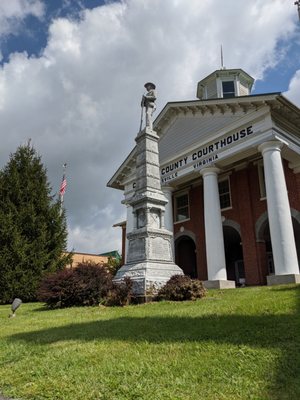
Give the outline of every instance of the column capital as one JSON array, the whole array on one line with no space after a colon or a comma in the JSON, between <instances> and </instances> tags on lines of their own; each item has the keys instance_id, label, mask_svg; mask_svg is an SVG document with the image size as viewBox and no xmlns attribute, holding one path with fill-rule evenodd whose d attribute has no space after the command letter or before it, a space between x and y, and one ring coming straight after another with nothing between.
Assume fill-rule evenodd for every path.
<instances>
[{"instance_id":1,"label":"column capital","mask_svg":"<svg viewBox=\"0 0 300 400\"><path fill-rule=\"evenodd\" d=\"M263 154L268 151L277 151L281 152L281 150L284 144L282 142L274 140L275 141L271 141L265 142L263 143L258 146L258 150Z\"/></svg>"},{"instance_id":2,"label":"column capital","mask_svg":"<svg viewBox=\"0 0 300 400\"><path fill-rule=\"evenodd\" d=\"M204 177L208 175L217 175L220 171L220 169L216 167L210 166L212 167L206 167L200 170L200 174Z\"/></svg>"}]
</instances>

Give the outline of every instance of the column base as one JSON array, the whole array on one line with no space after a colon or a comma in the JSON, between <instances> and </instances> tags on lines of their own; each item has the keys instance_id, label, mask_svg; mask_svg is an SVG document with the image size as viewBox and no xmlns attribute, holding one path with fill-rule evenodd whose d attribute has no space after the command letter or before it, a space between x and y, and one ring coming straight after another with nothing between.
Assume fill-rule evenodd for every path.
<instances>
[{"instance_id":1,"label":"column base","mask_svg":"<svg viewBox=\"0 0 300 400\"><path fill-rule=\"evenodd\" d=\"M300 274L287 274L285 275L271 275L267 276L267 285L270 286L276 285L291 284L300 284Z\"/></svg>"},{"instance_id":2,"label":"column base","mask_svg":"<svg viewBox=\"0 0 300 400\"><path fill-rule=\"evenodd\" d=\"M231 289L236 287L236 285L235 281L227 280L206 280L208 281L203 281L203 284L206 289Z\"/></svg>"}]
</instances>

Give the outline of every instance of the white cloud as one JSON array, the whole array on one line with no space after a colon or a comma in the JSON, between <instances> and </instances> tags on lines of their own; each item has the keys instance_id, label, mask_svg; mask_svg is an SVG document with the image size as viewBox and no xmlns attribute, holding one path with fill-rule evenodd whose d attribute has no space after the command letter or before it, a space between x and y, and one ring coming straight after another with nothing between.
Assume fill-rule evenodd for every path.
<instances>
[{"instance_id":1,"label":"white cloud","mask_svg":"<svg viewBox=\"0 0 300 400\"><path fill-rule=\"evenodd\" d=\"M300 70L297 70L290 82L289 86L288 91L283 94L286 96L299 107L300 107Z\"/></svg>"},{"instance_id":2,"label":"white cloud","mask_svg":"<svg viewBox=\"0 0 300 400\"><path fill-rule=\"evenodd\" d=\"M41 0L2 0L0 3L0 36L7 35L12 33L15 34L23 20L29 15L32 15L40 19L44 14L44 6Z\"/></svg>"},{"instance_id":3,"label":"white cloud","mask_svg":"<svg viewBox=\"0 0 300 400\"><path fill-rule=\"evenodd\" d=\"M26 53L11 55L10 61L0 69L0 131L6 133L6 140L1 144L0 157L1 166L7 161L9 152L14 152L17 146L31 137L34 145L41 154L54 188L58 189L64 161L68 163L68 187L65 197L70 235L69 248L74 248L78 251L103 252L120 247L121 230L110 228L113 224L125 218L125 208L119 204L123 197L121 192L106 188L106 183L134 145L134 139L138 129L140 110L139 105L144 83L150 80L158 84L158 111L168 101L182 99L195 99L196 82L220 66L219 55L220 43L224 44L225 66L242 68L255 77L262 77L267 68L275 65L278 61L278 42L289 39L295 30L294 8L279 0L254 0L250 2L209 0L125 0L82 12L81 20L54 19L50 27L47 46L41 56L29 58ZM27 3L33 6L39 1Z\"/></svg>"}]
</instances>

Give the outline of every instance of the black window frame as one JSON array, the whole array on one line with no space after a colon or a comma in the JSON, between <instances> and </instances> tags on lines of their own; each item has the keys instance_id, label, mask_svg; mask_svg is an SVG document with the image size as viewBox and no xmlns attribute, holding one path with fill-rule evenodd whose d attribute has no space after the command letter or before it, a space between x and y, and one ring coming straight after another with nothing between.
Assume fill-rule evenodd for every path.
<instances>
[{"instance_id":1,"label":"black window frame","mask_svg":"<svg viewBox=\"0 0 300 400\"><path fill-rule=\"evenodd\" d=\"M222 210L231 209L232 207L231 188L229 175L219 180L218 185L219 195L220 205L220 209ZM227 182L228 186L228 190L226 191L225 192L222 188L222 184L224 184L224 182Z\"/></svg>"},{"instance_id":2,"label":"black window frame","mask_svg":"<svg viewBox=\"0 0 300 400\"><path fill-rule=\"evenodd\" d=\"M260 196L260 200L265 200L267 195L266 194L266 189L265 176L263 160L261 160L261 161L257 163L258 172L259 184Z\"/></svg>"},{"instance_id":3,"label":"black window frame","mask_svg":"<svg viewBox=\"0 0 300 400\"><path fill-rule=\"evenodd\" d=\"M223 81L222 82L222 88L223 98L228 98L235 97L236 95L235 82L232 80L225 80ZM229 84L230 84L232 85L233 86L227 89L226 88L223 87ZM231 89L232 90L227 90L229 89Z\"/></svg>"},{"instance_id":4,"label":"black window frame","mask_svg":"<svg viewBox=\"0 0 300 400\"><path fill-rule=\"evenodd\" d=\"M181 192L183 193L176 194L174 197L174 206L175 204L174 211L174 223L178 223L189 220L190 218L190 204L189 193L187 192ZM187 200L186 203L182 205L178 205L178 200L184 198L188 199ZM180 214L179 214L178 210L182 210L186 208L187 210L188 211L184 214L181 214L184 216L181 218L179 218Z\"/></svg>"}]
</instances>

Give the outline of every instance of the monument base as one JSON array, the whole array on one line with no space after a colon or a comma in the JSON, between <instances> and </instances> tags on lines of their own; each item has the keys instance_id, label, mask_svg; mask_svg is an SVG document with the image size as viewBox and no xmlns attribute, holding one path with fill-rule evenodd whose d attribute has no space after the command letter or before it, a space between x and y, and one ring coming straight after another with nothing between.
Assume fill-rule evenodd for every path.
<instances>
[{"instance_id":1,"label":"monument base","mask_svg":"<svg viewBox=\"0 0 300 400\"><path fill-rule=\"evenodd\" d=\"M121 282L125 277L129 277L133 283L133 292L134 296L146 298L154 296L165 283L174 275L183 275L183 272L180 267L173 263L168 263L148 261L142 261L144 262L133 264L126 264L119 269L113 280L116 283Z\"/></svg>"},{"instance_id":2,"label":"monument base","mask_svg":"<svg viewBox=\"0 0 300 400\"><path fill-rule=\"evenodd\" d=\"M203 281L203 284L206 289L231 289L236 287L235 281L227 280L206 280L208 281Z\"/></svg>"},{"instance_id":3,"label":"monument base","mask_svg":"<svg viewBox=\"0 0 300 400\"><path fill-rule=\"evenodd\" d=\"M291 284L300 284L300 274L287 274L285 275L271 275L267 276L267 285L270 286L276 285Z\"/></svg>"}]
</instances>

